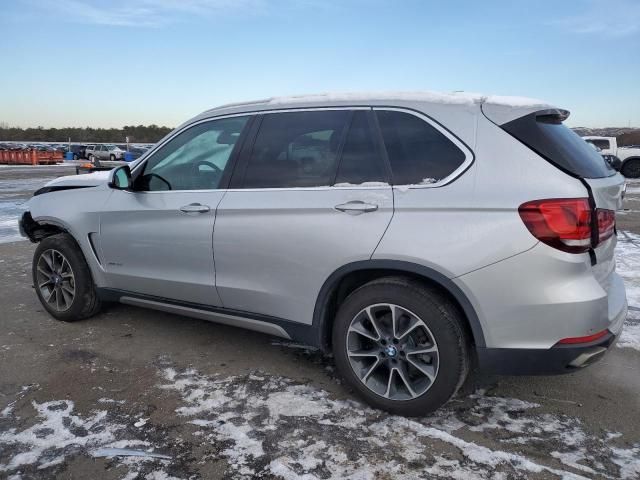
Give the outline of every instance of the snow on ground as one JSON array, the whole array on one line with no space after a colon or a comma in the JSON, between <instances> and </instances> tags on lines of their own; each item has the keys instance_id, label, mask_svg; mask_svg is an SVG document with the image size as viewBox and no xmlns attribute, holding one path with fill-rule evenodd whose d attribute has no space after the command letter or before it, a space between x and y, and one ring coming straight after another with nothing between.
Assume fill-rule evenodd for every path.
<instances>
[{"instance_id":1,"label":"snow on ground","mask_svg":"<svg viewBox=\"0 0 640 480\"><path fill-rule=\"evenodd\" d=\"M2 180L0 187L0 243L19 241L25 239L19 234L18 220L24 211L26 202L31 195L31 192L41 187L46 182L56 177L37 177L33 178Z\"/></svg>"},{"instance_id":2,"label":"snow on ground","mask_svg":"<svg viewBox=\"0 0 640 480\"><path fill-rule=\"evenodd\" d=\"M629 313L621 335L616 345L621 348L631 348L640 351L640 235L623 231L618 233L618 241L616 249L616 270L624 280L629 308Z\"/></svg>"},{"instance_id":3,"label":"snow on ground","mask_svg":"<svg viewBox=\"0 0 640 480\"><path fill-rule=\"evenodd\" d=\"M104 456L99 452L111 449L141 449L140 456L116 457L114 461L124 467L128 478L135 479L144 467L152 474L158 465L166 466L169 462L161 458L156 458L143 454L154 450L148 441L134 438L122 439L129 436L127 430L132 421L126 418L114 418L114 415L106 410L96 410L85 416L75 413L74 401L69 400L55 400L39 403L35 401L30 402L35 414L28 417L35 421L29 426L23 426L14 411L15 401L0 413L0 477L11 474L18 478L25 473L48 479L51 471L67 460L78 455ZM23 397L31 388L24 386L17 398ZM21 425L20 429L13 425Z\"/></svg>"},{"instance_id":4,"label":"snow on ground","mask_svg":"<svg viewBox=\"0 0 640 480\"><path fill-rule=\"evenodd\" d=\"M356 402L332 399L327 392L280 377L257 373L244 376L222 378L205 376L192 369L181 372L166 367L162 389L178 392L184 403L175 412L195 427L194 435L203 437L209 442L226 445L221 453L229 462L232 478L279 477L286 479L366 479L383 478L406 479L426 478L495 479L521 477L545 473L569 479L601 475L613 478L638 478L640 474L640 445L628 445L619 434L587 432L577 418L537 412L539 405L515 399L488 396L483 391L452 402L433 416L420 419L397 417L370 409Z\"/></svg>"},{"instance_id":5,"label":"snow on ground","mask_svg":"<svg viewBox=\"0 0 640 480\"><path fill-rule=\"evenodd\" d=\"M616 269L619 275L624 279L627 295L628 302L630 306L640 308L640 235L623 231L618 233L618 242L616 248Z\"/></svg>"},{"instance_id":6,"label":"snow on ground","mask_svg":"<svg viewBox=\"0 0 640 480\"><path fill-rule=\"evenodd\" d=\"M483 390L454 399L434 415L414 419L399 417L369 408L356 401L335 399L327 392L312 385L257 371L239 376L204 375L191 368L181 371L163 360L160 364L158 390L174 404L176 418L167 429L149 422L142 412L126 410L118 402L102 398L95 403L101 407L81 415L71 399L38 402L29 397L37 386L27 387L17 394L21 408L14 403L0 413L0 477L60 477L74 457L105 457L125 480L195 478L190 467L197 456L197 465L226 460L225 479L273 478L311 480L349 479L354 480L443 478L466 479L549 478L580 479L593 477L640 479L640 446L616 432L590 431L577 417L543 412L538 404L489 394ZM196 453L201 444L212 446L203 453ZM172 438L176 425L183 425L177 438Z\"/></svg>"},{"instance_id":7,"label":"snow on ground","mask_svg":"<svg viewBox=\"0 0 640 480\"><path fill-rule=\"evenodd\" d=\"M640 351L640 312L636 311L629 311L629 314L624 326L623 330L616 344L620 348L631 348Z\"/></svg>"}]
</instances>

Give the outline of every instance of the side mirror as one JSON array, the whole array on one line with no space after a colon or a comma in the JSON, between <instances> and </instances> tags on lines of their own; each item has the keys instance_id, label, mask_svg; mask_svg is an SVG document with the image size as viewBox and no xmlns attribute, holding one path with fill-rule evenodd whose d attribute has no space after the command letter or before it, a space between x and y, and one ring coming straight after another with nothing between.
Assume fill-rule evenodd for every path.
<instances>
[{"instance_id":1,"label":"side mirror","mask_svg":"<svg viewBox=\"0 0 640 480\"><path fill-rule=\"evenodd\" d=\"M111 188L121 190L128 190L132 188L132 180L130 167L127 165L122 165L110 171L109 175L109 179L108 186Z\"/></svg>"}]
</instances>

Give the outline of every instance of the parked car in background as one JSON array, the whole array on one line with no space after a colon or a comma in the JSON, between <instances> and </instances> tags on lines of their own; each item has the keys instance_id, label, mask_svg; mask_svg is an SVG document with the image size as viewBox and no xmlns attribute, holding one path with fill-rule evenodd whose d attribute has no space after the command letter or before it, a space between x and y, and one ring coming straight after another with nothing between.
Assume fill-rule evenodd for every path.
<instances>
[{"instance_id":1,"label":"parked car in background","mask_svg":"<svg viewBox=\"0 0 640 480\"><path fill-rule=\"evenodd\" d=\"M613 168L617 171L620 171L622 167L622 161L617 156L608 154L601 154L604 160Z\"/></svg>"},{"instance_id":2,"label":"parked car in background","mask_svg":"<svg viewBox=\"0 0 640 480\"><path fill-rule=\"evenodd\" d=\"M124 160L125 150L115 145L96 145L91 154L96 159L99 161L107 160L112 161L120 160Z\"/></svg>"},{"instance_id":3,"label":"parked car in background","mask_svg":"<svg viewBox=\"0 0 640 480\"><path fill-rule=\"evenodd\" d=\"M617 144L617 139L614 137L590 136L586 136L582 139L600 148L602 155L610 155L616 157L620 160L620 171L626 178L640 178L640 148L632 146L628 147L619 147Z\"/></svg>"},{"instance_id":4,"label":"parked car in background","mask_svg":"<svg viewBox=\"0 0 640 480\"><path fill-rule=\"evenodd\" d=\"M40 144L29 144L28 147L29 149L44 152L50 152L55 151L55 149L48 145Z\"/></svg>"},{"instance_id":5,"label":"parked car in background","mask_svg":"<svg viewBox=\"0 0 640 480\"><path fill-rule=\"evenodd\" d=\"M94 162L95 159L94 154L94 150L95 150L97 146L95 145L87 145L85 148L85 158L92 162Z\"/></svg>"},{"instance_id":6,"label":"parked car in background","mask_svg":"<svg viewBox=\"0 0 640 480\"><path fill-rule=\"evenodd\" d=\"M620 208L625 179L563 123L570 113L541 101L461 94L412 93L408 94L291 97L230 105L207 111L187 122L138 162L103 172L54 179L35 193L20 221L21 233L37 243L32 265L35 292L45 310L57 320L76 321L97 314L103 301L116 301L256 330L332 351L338 370L350 386L373 406L404 415L424 415L445 403L460 388L473 364L485 372L509 374L572 373L602 358L621 332L628 311L624 283L615 270L615 211Z\"/></svg>"},{"instance_id":7,"label":"parked car in background","mask_svg":"<svg viewBox=\"0 0 640 480\"><path fill-rule=\"evenodd\" d=\"M129 152L131 155L131 160L136 160L148 151L148 148L142 148L133 146L129 148Z\"/></svg>"},{"instance_id":8,"label":"parked car in background","mask_svg":"<svg viewBox=\"0 0 640 480\"><path fill-rule=\"evenodd\" d=\"M64 149L64 152L69 152L69 151L73 153L73 160L77 160L84 159L85 155L86 145L80 144L71 144L70 146L66 145Z\"/></svg>"},{"instance_id":9,"label":"parked car in background","mask_svg":"<svg viewBox=\"0 0 640 480\"><path fill-rule=\"evenodd\" d=\"M619 158L613 155L607 154L603 154L601 149L597 146L590 142L587 142L591 147L601 155L604 161L612 167L615 171L620 171L621 166L621 162Z\"/></svg>"}]
</instances>

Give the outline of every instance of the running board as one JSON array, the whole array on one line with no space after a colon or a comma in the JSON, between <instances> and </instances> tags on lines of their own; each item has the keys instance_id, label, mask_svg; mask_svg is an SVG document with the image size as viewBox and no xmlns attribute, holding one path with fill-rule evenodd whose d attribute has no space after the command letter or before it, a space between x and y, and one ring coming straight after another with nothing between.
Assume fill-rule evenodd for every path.
<instances>
[{"instance_id":1,"label":"running board","mask_svg":"<svg viewBox=\"0 0 640 480\"><path fill-rule=\"evenodd\" d=\"M149 308L175 314L182 315L231 326L238 327L288 339L291 339L290 335L279 325L248 318L217 312L210 311L145 299L137 298L129 296L121 296L118 300L122 303L145 308Z\"/></svg>"}]
</instances>

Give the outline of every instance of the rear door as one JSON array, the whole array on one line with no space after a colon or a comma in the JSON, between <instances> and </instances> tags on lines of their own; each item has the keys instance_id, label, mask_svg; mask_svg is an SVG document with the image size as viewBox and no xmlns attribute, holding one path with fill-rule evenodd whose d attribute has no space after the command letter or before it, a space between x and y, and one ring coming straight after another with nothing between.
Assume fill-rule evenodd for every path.
<instances>
[{"instance_id":1,"label":"rear door","mask_svg":"<svg viewBox=\"0 0 640 480\"><path fill-rule=\"evenodd\" d=\"M348 263L370 259L393 215L393 194L388 182L389 174L376 137L372 133L371 109L328 109L264 114L254 135L255 140L243 152L230 189L218 206L214 236L217 290L225 307L305 323L311 323L316 298L325 280L337 269Z\"/></svg>"}]
</instances>

